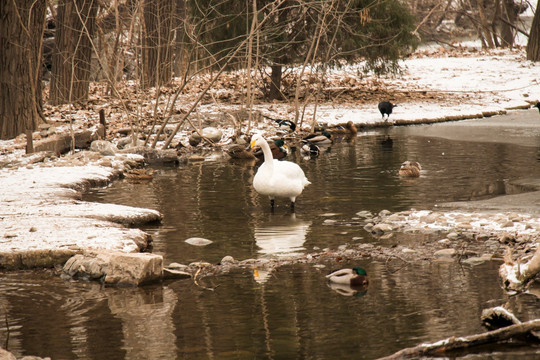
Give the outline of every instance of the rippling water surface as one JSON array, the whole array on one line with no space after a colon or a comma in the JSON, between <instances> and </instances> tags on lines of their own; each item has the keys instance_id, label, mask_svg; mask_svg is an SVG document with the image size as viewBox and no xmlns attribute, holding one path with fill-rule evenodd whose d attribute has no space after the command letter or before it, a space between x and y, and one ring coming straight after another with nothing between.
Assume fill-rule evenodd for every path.
<instances>
[{"instance_id":1,"label":"rippling water surface","mask_svg":"<svg viewBox=\"0 0 540 360\"><path fill-rule=\"evenodd\" d=\"M98 284L64 280L46 271L0 274L0 346L6 346L18 356L29 355L49 356L55 359L281 359L304 358L331 359L371 359L390 354L402 348L455 335L465 335L483 331L478 319L482 309L508 302L524 320L538 315L538 299L529 295L508 298L501 290L497 281L498 262L485 263L474 268L453 263L405 263L399 260L383 263L366 260L361 263L370 276L370 287L361 291L329 286L323 276L332 268L354 264L324 264L324 268L301 265L286 266L270 271L237 270L223 276L202 279L199 287L189 279L134 289L104 288ZM352 142L338 142L318 158L304 158L297 151L287 159L299 163L312 183L297 200L296 214L291 214L286 200L278 200L275 212L270 212L268 199L259 196L250 185L256 166L231 162L216 155L212 160L171 168L160 168L153 182L137 184L121 180L104 189L97 189L86 195L86 200L118 203L156 209L164 214L163 224L143 228L154 238L154 252L164 255L165 262L218 261L227 254L239 259L280 256L364 242L376 244L377 240L360 227L328 225L328 220L354 221L357 212L430 208L441 202L484 198L504 193L506 180L540 176L540 167L537 158L538 147L485 142L460 141L416 134L432 127L410 127L362 134ZM424 166L420 179L400 179L396 173L403 160L418 160ZM206 247L191 246L184 241L191 237L204 237L214 242ZM497 353L494 358L514 358L516 353ZM216 288L210 292L201 286ZM535 350L524 349L529 356Z\"/></svg>"}]
</instances>

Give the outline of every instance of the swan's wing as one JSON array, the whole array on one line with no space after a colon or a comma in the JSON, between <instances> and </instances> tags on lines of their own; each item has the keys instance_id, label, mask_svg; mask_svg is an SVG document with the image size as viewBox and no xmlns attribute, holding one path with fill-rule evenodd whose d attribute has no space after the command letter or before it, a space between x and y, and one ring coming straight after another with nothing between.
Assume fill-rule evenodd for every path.
<instances>
[{"instance_id":1,"label":"swan's wing","mask_svg":"<svg viewBox=\"0 0 540 360\"><path fill-rule=\"evenodd\" d=\"M282 161L274 160L274 168L276 173L283 177L284 181L301 181L304 186L310 184L303 171L301 167L295 163L287 161Z\"/></svg>"}]
</instances>

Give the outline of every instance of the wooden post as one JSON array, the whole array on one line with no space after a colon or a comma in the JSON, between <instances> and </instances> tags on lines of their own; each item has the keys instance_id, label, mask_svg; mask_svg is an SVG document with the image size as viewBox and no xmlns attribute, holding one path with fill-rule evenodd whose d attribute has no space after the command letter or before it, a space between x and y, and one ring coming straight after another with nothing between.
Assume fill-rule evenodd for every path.
<instances>
[{"instance_id":1,"label":"wooden post","mask_svg":"<svg viewBox=\"0 0 540 360\"><path fill-rule=\"evenodd\" d=\"M105 109L100 109L99 113L100 123L102 126L103 124L103 139L105 139L106 138L107 126L104 110Z\"/></svg>"},{"instance_id":2,"label":"wooden post","mask_svg":"<svg viewBox=\"0 0 540 360\"><path fill-rule=\"evenodd\" d=\"M27 129L26 132L26 137L27 141L26 148L26 154L30 154L34 152L33 143L32 131L31 129Z\"/></svg>"}]
</instances>

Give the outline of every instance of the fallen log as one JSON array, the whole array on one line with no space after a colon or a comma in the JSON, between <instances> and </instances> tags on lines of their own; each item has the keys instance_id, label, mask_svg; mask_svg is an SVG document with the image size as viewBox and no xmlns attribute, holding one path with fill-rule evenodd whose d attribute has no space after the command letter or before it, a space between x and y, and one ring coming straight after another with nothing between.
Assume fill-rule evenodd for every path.
<instances>
[{"instance_id":1,"label":"fallen log","mask_svg":"<svg viewBox=\"0 0 540 360\"><path fill-rule=\"evenodd\" d=\"M530 281L540 272L540 248L538 248L532 258L525 263L520 263L520 260L513 261L511 251L508 247L504 257L504 264L500 265L499 271L503 284L506 290L521 291L525 289Z\"/></svg>"},{"instance_id":2,"label":"fallen log","mask_svg":"<svg viewBox=\"0 0 540 360\"><path fill-rule=\"evenodd\" d=\"M505 341L518 336L526 335L534 331L540 330L540 319L536 319L531 321L520 323L484 333L461 337L452 337L429 344L421 344L414 347L403 349L389 356L379 359L380 360L385 360L409 358L422 356L439 355L452 351L471 348L477 346Z\"/></svg>"}]
</instances>

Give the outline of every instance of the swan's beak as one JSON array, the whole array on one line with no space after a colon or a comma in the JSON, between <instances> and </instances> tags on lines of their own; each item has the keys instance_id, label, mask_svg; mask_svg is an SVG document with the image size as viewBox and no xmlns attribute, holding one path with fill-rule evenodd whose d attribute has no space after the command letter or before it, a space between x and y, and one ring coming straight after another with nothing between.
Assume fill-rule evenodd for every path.
<instances>
[{"instance_id":1,"label":"swan's beak","mask_svg":"<svg viewBox=\"0 0 540 360\"><path fill-rule=\"evenodd\" d=\"M253 148L255 146L256 140L252 140L250 144L250 148Z\"/></svg>"}]
</instances>

